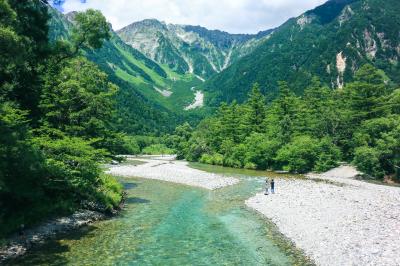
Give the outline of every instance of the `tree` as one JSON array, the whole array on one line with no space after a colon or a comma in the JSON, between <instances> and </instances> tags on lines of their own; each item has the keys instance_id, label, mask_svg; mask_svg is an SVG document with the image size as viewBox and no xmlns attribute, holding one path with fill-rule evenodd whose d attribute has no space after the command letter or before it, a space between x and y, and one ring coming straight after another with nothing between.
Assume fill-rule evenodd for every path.
<instances>
[{"instance_id":1,"label":"tree","mask_svg":"<svg viewBox=\"0 0 400 266\"><path fill-rule=\"evenodd\" d=\"M105 40L109 40L111 36L110 31L110 26L107 22L105 18L100 11L89 9L84 12L77 12L74 17L74 26L72 32L71 41L69 49L65 50L65 44L60 43L57 52L64 52L57 55L56 66L63 61L63 60L77 56L82 49L97 49L101 48Z\"/></svg>"},{"instance_id":2,"label":"tree","mask_svg":"<svg viewBox=\"0 0 400 266\"><path fill-rule=\"evenodd\" d=\"M263 125L266 115L266 104L264 95L261 92L258 84L256 83L251 91L248 96L248 99L245 105L248 108L244 110L247 111L243 114L245 122L247 125L246 133L251 132L255 132L260 133L264 131Z\"/></svg>"},{"instance_id":3,"label":"tree","mask_svg":"<svg viewBox=\"0 0 400 266\"><path fill-rule=\"evenodd\" d=\"M112 115L115 87L108 82L107 77L92 64L81 58L70 58L75 54L70 52L61 65L53 63L66 55L48 40L48 8L46 1L28 0L0 0L0 217L1 221L0 238L18 228L21 223L28 225L34 224L51 215L70 212L80 207L82 201L89 200L98 202L105 205L105 209L111 208L119 203L122 189L113 178L103 175L99 165L104 162L109 153L99 147L109 147L110 143L118 142L117 135L109 125ZM101 42L106 36L104 23L98 12L89 12L78 16L75 44L80 48L98 48Z\"/></svg>"},{"instance_id":4,"label":"tree","mask_svg":"<svg viewBox=\"0 0 400 266\"><path fill-rule=\"evenodd\" d=\"M349 106L352 111L353 125L360 123L362 120L371 119L382 115L382 109L379 108L380 104L381 97L385 96L389 92L385 84L384 79L382 75L377 69L370 65L365 65L357 71L355 78L355 82L348 84L345 90L346 92L345 96L348 96Z\"/></svg>"},{"instance_id":5,"label":"tree","mask_svg":"<svg viewBox=\"0 0 400 266\"><path fill-rule=\"evenodd\" d=\"M40 105L42 111L45 115L42 121L45 126L60 130L71 136L81 137L88 139L101 138L105 138L109 130L114 108L114 96L118 88L109 82L106 74L100 71L97 66L82 58L77 58L68 61L62 71L55 75L51 73L47 75L45 87Z\"/></svg>"},{"instance_id":6,"label":"tree","mask_svg":"<svg viewBox=\"0 0 400 266\"><path fill-rule=\"evenodd\" d=\"M283 143L288 143L290 140L293 134L299 126L298 121L299 112L301 103L299 98L295 96L291 90L286 82L280 82L280 94L278 98L273 102L267 113L267 116L265 122L267 135L273 138L277 138Z\"/></svg>"}]
</instances>

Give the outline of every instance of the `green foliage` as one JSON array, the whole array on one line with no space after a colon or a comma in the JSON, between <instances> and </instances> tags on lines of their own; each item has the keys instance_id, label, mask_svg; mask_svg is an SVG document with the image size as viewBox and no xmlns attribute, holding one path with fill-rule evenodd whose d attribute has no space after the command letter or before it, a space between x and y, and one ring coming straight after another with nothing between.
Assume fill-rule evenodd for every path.
<instances>
[{"instance_id":1,"label":"green foliage","mask_svg":"<svg viewBox=\"0 0 400 266\"><path fill-rule=\"evenodd\" d=\"M382 178L384 174L381 169L379 160L380 156L380 152L373 148L367 146L363 146L355 149L354 164L357 165L358 169L366 173L368 173L372 176Z\"/></svg>"},{"instance_id":2,"label":"green foliage","mask_svg":"<svg viewBox=\"0 0 400 266\"><path fill-rule=\"evenodd\" d=\"M137 154L139 154L141 150L138 142L136 138L132 136L124 136L123 139L123 148L122 153L134 155Z\"/></svg>"},{"instance_id":3,"label":"green foliage","mask_svg":"<svg viewBox=\"0 0 400 266\"><path fill-rule=\"evenodd\" d=\"M84 12L78 12L74 18L75 26L73 29L73 33L72 38L74 46L78 49L87 48L94 49L98 49L102 47L104 40L109 40L110 36L110 27L107 22L105 18L100 11L89 9Z\"/></svg>"},{"instance_id":4,"label":"green foliage","mask_svg":"<svg viewBox=\"0 0 400 266\"><path fill-rule=\"evenodd\" d=\"M280 149L277 155L276 159L279 164L283 166L283 169L293 172L304 173L312 170L316 160L317 160L318 144L318 140L312 138L308 136L298 136L293 139L293 141L287 144Z\"/></svg>"},{"instance_id":5,"label":"green foliage","mask_svg":"<svg viewBox=\"0 0 400 266\"><path fill-rule=\"evenodd\" d=\"M352 162L366 174L380 178L399 174L400 151L399 114L398 109L399 103L398 90L394 90L385 82L383 73L370 65L365 65L356 73L354 81L341 90L332 90L326 87L315 77L311 79L309 86L302 97L296 96L292 91L287 82L279 82L279 95L270 105L266 103L257 86L255 86L249 96L249 100L240 105L235 102L229 105L224 102L213 117L205 119L197 128L184 138L180 138L176 148L181 157L191 160L234 167L257 169L284 169L292 172L305 173L309 171L323 172L338 166L340 161L345 160ZM178 137L173 134L172 139Z\"/></svg>"},{"instance_id":6,"label":"green foliage","mask_svg":"<svg viewBox=\"0 0 400 266\"><path fill-rule=\"evenodd\" d=\"M93 64L82 58L77 58L67 62L60 72L56 74L52 73L48 75L40 106L45 116L45 121L48 126L59 129L73 136L79 136L87 138L103 137L112 117L112 111L114 107L114 98L117 88L107 80L107 76L102 72Z\"/></svg>"},{"instance_id":7,"label":"green foliage","mask_svg":"<svg viewBox=\"0 0 400 266\"><path fill-rule=\"evenodd\" d=\"M153 144L143 149L142 153L148 155L169 155L174 154L174 150L169 148L165 145L163 144Z\"/></svg>"},{"instance_id":8,"label":"green foliage","mask_svg":"<svg viewBox=\"0 0 400 266\"><path fill-rule=\"evenodd\" d=\"M202 163L216 165L224 165L223 158L224 160L223 155L219 154L215 154L211 155L207 154L203 154L200 159L199 161Z\"/></svg>"},{"instance_id":9,"label":"green foliage","mask_svg":"<svg viewBox=\"0 0 400 266\"><path fill-rule=\"evenodd\" d=\"M347 66L343 76L343 80L346 84L354 81L354 73L367 62L384 71L391 81L399 84L400 78L400 69L396 60L391 59L397 56L398 30L400 19L398 12L400 8L400 2L396 0L369 0L367 1L328 1L320 7L296 18L292 18L278 28L270 35L268 40L263 42L253 51L233 64L221 73L210 78L205 85L210 95L209 105L217 106L224 101L229 103L235 100L241 103L246 100L247 93L251 88L252 84L257 83L264 88L264 93L269 100L274 99L278 96L279 81L287 81L297 95L302 95L314 76L318 76L323 84L332 88L339 88L338 77L341 79L342 74L338 73L336 61L337 56L340 52L346 59ZM371 53L372 43L376 44L376 53ZM351 7L351 11L343 8L347 3ZM308 20L303 25L302 20ZM384 40L379 36L384 36Z\"/></svg>"},{"instance_id":10,"label":"green foliage","mask_svg":"<svg viewBox=\"0 0 400 266\"><path fill-rule=\"evenodd\" d=\"M116 86L108 82L107 76L93 64L75 56L82 47L98 48L107 36L109 28L100 12L89 11L77 14L76 32L77 52L71 54L70 46L64 42L48 42L48 6L41 1L28 1L0 0L0 149L0 238L16 230L21 224L32 225L53 215L68 214L81 207L83 201L92 201L104 205L106 210L117 206L121 199L122 189L116 180L103 174L100 164L105 162L123 146L123 134L117 132L111 127L115 98Z\"/></svg>"},{"instance_id":11,"label":"green foliage","mask_svg":"<svg viewBox=\"0 0 400 266\"><path fill-rule=\"evenodd\" d=\"M254 133L245 140L246 151L244 164L248 166L254 166L254 168L261 169L270 169L274 168L275 163L274 159L278 150L282 146L281 142L276 139L270 139L267 135L258 133ZM250 168L246 167L244 168Z\"/></svg>"},{"instance_id":12,"label":"green foliage","mask_svg":"<svg viewBox=\"0 0 400 266\"><path fill-rule=\"evenodd\" d=\"M118 180L111 176L103 174L101 174L99 178L99 185L97 186L97 190L95 194L95 199L99 202L105 205L105 207L109 210L113 209L114 208L120 204L122 200L123 187L122 185Z\"/></svg>"}]
</instances>

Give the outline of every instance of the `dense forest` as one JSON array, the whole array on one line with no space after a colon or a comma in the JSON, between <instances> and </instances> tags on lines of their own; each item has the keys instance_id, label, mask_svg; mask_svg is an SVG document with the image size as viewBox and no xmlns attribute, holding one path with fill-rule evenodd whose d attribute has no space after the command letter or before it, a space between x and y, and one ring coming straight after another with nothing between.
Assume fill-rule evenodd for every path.
<instances>
[{"instance_id":1,"label":"dense forest","mask_svg":"<svg viewBox=\"0 0 400 266\"><path fill-rule=\"evenodd\" d=\"M356 73L354 82L350 83L343 89L333 90L322 85L318 78L314 78L302 97L296 96L286 82L280 82L278 99L268 104L256 83L244 104L222 104L215 116L206 119L194 130L187 124L177 128L175 134L166 138L165 143L178 151L178 156L193 161L240 168L259 169L276 169L299 173L305 173L309 171L325 171L337 166L344 161L354 163L358 168L369 176L378 178L399 176L400 158L400 90L392 89L382 73L370 65L365 65Z\"/></svg>"},{"instance_id":2,"label":"dense forest","mask_svg":"<svg viewBox=\"0 0 400 266\"><path fill-rule=\"evenodd\" d=\"M81 56L82 49L97 49L110 37L109 26L102 14L98 11L90 10L76 15L72 38L67 41L50 42L48 36L48 4L44 1L0 0L0 225L0 237L16 230L21 224L30 225L52 215L67 214L89 202L97 202L103 211L111 210L121 202L122 187L114 178L103 174L100 164L109 161L115 153L124 151L124 136L114 130L111 122L114 115L117 87L109 82L106 74L99 70L97 66Z\"/></svg>"},{"instance_id":3,"label":"dense forest","mask_svg":"<svg viewBox=\"0 0 400 266\"><path fill-rule=\"evenodd\" d=\"M235 100L241 103L246 100L249 91L253 83L259 83L262 91L268 99L274 99L278 93L278 82L282 80L286 81L291 85L291 89L298 95L302 95L314 76L318 76L321 82L331 88L340 88L345 83L352 82L356 71L366 64L370 64L384 71L387 76L394 82L399 83L400 70L398 62L399 35L398 30L400 23L400 18L398 14L400 9L400 1L394 0L342 0L338 1L328 1L315 9L308 11L299 17L290 19L271 34L269 39L261 44L251 53L233 64L224 71L208 80L205 85L207 92L213 96L208 98L209 105L218 106L220 102L231 102ZM344 63L343 68L338 67L338 59L342 56Z\"/></svg>"}]
</instances>

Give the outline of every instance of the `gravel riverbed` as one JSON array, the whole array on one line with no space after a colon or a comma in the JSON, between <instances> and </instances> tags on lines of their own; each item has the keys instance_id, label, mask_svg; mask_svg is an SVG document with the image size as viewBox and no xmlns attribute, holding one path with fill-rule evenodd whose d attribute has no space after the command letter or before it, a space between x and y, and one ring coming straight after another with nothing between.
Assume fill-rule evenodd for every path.
<instances>
[{"instance_id":1,"label":"gravel riverbed","mask_svg":"<svg viewBox=\"0 0 400 266\"><path fill-rule=\"evenodd\" d=\"M128 177L135 177L160 180L188 185L213 190L238 183L238 179L211 173L195 169L189 167L187 162L181 161L175 161L173 157L166 157L162 158L154 157L148 158L137 158L145 164L137 165L121 165L111 166L107 173L117 176Z\"/></svg>"},{"instance_id":2,"label":"gravel riverbed","mask_svg":"<svg viewBox=\"0 0 400 266\"><path fill-rule=\"evenodd\" d=\"M247 206L254 209L274 222L282 233L288 237L311 258L319 265L394 265L400 265L399 249L400 245L400 188L373 184L352 179L358 172L348 166L344 166L320 175L310 174L308 180L286 179L276 180L276 194L266 196L262 192L246 201Z\"/></svg>"}]
</instances>

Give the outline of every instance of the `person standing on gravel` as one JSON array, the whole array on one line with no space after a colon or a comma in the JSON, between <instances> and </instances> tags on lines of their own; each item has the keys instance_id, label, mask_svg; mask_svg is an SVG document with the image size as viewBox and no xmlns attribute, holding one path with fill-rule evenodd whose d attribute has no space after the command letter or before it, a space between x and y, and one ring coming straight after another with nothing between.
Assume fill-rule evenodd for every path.
<instances>
[{"instance_id":1,"label":"person standing on gravel","mask_svg":"<svg viewBox=\"0 0 400 266\"><path fill-rule=\"evenodd\" d=\"M269 195L269 183L268 178L266 178L265 185L265 191L264 195Z\"/></svg>"},{"instance_id":2,"label":"person standing on gravel","mask_svg":"<svg viewBox=\"0 0 400 266\"><path fill-rule=\"evenodd\" d=\"M273 178L271 181L271 193L274 194L275 192L275 182Z\"/></svg>"}]
</instances>

